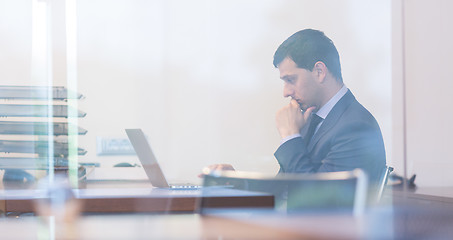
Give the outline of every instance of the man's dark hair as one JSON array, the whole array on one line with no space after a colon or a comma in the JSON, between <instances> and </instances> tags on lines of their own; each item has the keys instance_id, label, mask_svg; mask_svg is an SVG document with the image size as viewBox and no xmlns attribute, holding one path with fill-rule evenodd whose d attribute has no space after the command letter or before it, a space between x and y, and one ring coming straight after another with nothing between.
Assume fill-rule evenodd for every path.
<instances>
[{"instance_id":1,"label":"man's dark hair","mask_svg":"<svg viewBox=\"0 0 453 240\"><path fill-rule=\"evenodd\" d=\"M287 56L296 63L298 67L311 71L313 70L315 63L319 61L323 62L331 73L338 81L342 82L341 68L338 51L332 41L321 31L310 29L306 29L295 33L282 43L275 52L273 63L276 68Z\"/></svg>"}]
</instances>

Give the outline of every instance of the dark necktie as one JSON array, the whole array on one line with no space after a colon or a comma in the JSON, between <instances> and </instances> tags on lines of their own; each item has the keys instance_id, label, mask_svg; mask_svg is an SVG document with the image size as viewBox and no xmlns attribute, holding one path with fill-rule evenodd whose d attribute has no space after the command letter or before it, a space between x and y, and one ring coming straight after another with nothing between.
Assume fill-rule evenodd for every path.
<instances>
[{"instance_id":1,"label":"dark necktie","mask_svg":"<svg viewBox=\"0 0 453 240\"><path fill-rule=\"evenodd\" d=\"M308 145L308 144L313 136L317 126L322 120L324 119L315 114L312 114L310 124L308 128L307 132L304 138L306 144Z\"/></svg>"}]
</instances>

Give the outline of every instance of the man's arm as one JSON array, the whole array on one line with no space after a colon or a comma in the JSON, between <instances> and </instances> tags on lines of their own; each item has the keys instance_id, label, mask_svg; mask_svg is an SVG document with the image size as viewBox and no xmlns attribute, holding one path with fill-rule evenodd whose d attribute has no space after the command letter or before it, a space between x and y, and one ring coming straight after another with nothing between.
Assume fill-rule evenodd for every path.
<instances>
[{"instance_id":1,"label":"man's arm","mask_svg":"<svg viewBox=\"0 0 453 240\"><path fill-rule=\"evenodd\" d=\"M300 135L301 128L303 128L312 112L315 110L315 107L311 107L304 112L302 112L298 103L293 98L289 104L279 110L276 115L276 126L282 139L282 143L277 151L275 155L276 156L279 161L280 167L280 171L286 172L288 170L301 167L296 167L299 161L296 160L306 158L306 146ZM303 167L303 172L309 171ZM304 161L302 162L308 163L308 161Z\"/></svg>"},{"instance_id":2,"label":"man's arm","mask_svg":"<svg viewBox=\"0 0 453 240\"><path fill-rule=\"evenodd\" d=\"M284 139L292 135L299 134L302 128L303 128L311 114L315 109L315 107L310 107L304 112L302 112L299 105L296 100L292 99L290 103L279 110L276 114L276 126L282 139Z\"/></svg>"},{"instance_id":3,"label":"man's arm","mask_svg":"<svg viewBox=\"0 0 453 240\"><path fill-rule=\"evenodd\" d=\"M360 168L364 169L370 176L370 178L375 178L379 169L385 165L385 152L381 134L379 128L366 122L352 122L348 124L337 128L334 134L327 133L317 144L311 153L308 153L305 143L301 137L291 139L280 146L275 153L275 155L281 167L281 172L298 173L323 172L345 171Z\"/></svg>"},{"instance_id":4,"label":"man's arm","mask_svg":"<svg viewBox=\"0 0 453 240\"><path fill-rule=\"evenodd\" d=\"M287 141L281 145L277 150L274 155L277 159L280 166L280 172L299 173L304 173L313 172L316 170L307 152L307 148L305 143L302 137L297 137Z\"/></svg>"},{"instance_id":5,"label":"man's arm","mask_svg":"<svg viewBox=\"0 0 453 240\"><path fill-rule=\"evenodd\" d=\"M371 181L376 179L385 165L385 149L381 133L377 123L375 125L368 122L355 122L342 127L340 132L332 140L332 146L330 150L317 171L322 172L343 171L352 170L356 168L360 168L366 171Z\"/></svg>"}]
</instances>

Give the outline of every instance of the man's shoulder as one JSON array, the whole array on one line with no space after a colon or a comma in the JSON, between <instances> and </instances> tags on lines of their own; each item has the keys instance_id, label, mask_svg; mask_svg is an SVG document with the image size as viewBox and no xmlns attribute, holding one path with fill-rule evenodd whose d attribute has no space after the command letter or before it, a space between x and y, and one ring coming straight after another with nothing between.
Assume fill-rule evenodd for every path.
<instances>
[{"instance_id":1,"label":"man's shoulder","mask_svg":"<svg viewBox=\"0 0 453 240\"><path fill-rule=\"evenodd\" d=\"M358 120L375 120L374 116L358 101L352 93L351 91L348 91L338 103L340 106L340 110L341 109L345 110L341 117L345 117Z\"/></svg>"},{"instance_id":2,"label":"man's shoulder","mask_svg":"<svg viewBox=\"0 0 453 240\"><path fill-rule=\"evenodd\" d=\"M372 119L376 119L374 117L368 109L367 109L360 103L356 100L355 100L347 107L345 112L350 116L353 117L360 116Z\"/></svg>"},{"instance_id":3,"label":"man's shoulder","mask_svg":"<svg viewBox=\"0 0 453 240\"><path fill-rule=\"evenodd\" d=\"M343 99L338 102L339 105L337 110L339 111L336 119L337 123L336 125L341 128L342 127L350 126L380 129L376 119L362 104L355 99L351 92L348 92Z\"/></svg>"}]
</instances>

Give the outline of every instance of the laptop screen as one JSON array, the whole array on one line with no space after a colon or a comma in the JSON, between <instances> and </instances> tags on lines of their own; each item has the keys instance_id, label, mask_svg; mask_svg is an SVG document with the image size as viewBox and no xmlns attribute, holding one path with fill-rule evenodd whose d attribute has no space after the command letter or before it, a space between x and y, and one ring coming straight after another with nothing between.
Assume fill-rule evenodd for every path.
<instances>
[{"instance_id":1,"label":"laptop screen","mask_svg":"<svg viewBox=\"0 0 453 240\"><path fill-rule=\"evenodd\" d=\"M140 129L127 129L125 130L132 145L150 181L153 186L157 187L168 188L169 185L165 177L149 144L142 130Z\"/></svg>"}]
</instances>

